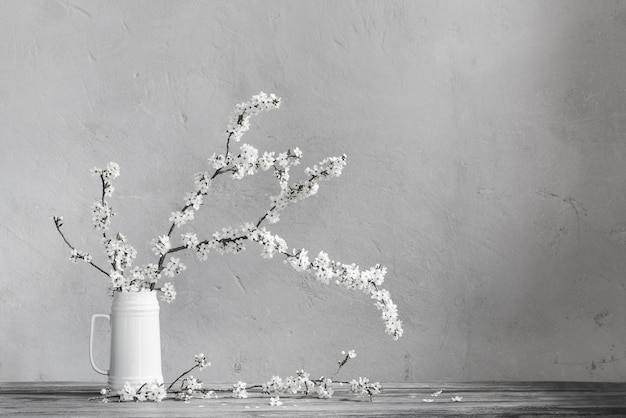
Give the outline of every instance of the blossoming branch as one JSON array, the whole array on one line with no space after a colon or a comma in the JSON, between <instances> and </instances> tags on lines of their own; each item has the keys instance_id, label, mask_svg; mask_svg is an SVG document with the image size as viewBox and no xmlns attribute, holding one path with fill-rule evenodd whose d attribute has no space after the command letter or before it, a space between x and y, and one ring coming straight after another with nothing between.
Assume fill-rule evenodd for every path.
<instances>
[{"instance_id":1,"label":"blossoming branch","mask_svg":"<svg viewBox=\"0 0 626 418\"><path fill-rule=\"evenodd\" d=\"M111 238L108 234L114 212L106 198L111 197L114 190L113 182L120 174L120 166L112 161L104 168L93 168L92 173L100 178L102 187L100 198L92 206L93 229L102 233L102 243L110 266L107 270L93 263L91 253L76 249L62 233L63 217L53 216L56 228L71 250L70 261L75 262L81 260L91 265L109 278L111 291L133 292L160 290L163 294L161 298L169 303L175 299L176 291L171 281L159 286L160 279L164 276L172 278L183 272L187 267L173 254L187 250L192 251L200 260L206 260L211 250L223 254L235 254L245 250L246 241L258 243L262 248L261 257L272 258L278 254L284 257L284 261L297 271L311 273L318 280L327 284L332 280L349 289L361 290L372 298L385 324L387 333L396 340L404 333L397 309L388 291L381 287L387 270L379 264L363 270L354 263L348 264L333 260L322 250L313 258L305 248L289 250L287 242L267 229L264 223L273 224L280 220L280 213L290 205L315 195L321 181L340 176L346 164L346 156L329 157L317 164L304 170L305 180L290 182L291 168L300 164L302 153L298 147L280 153L259 151L249 144L243 144L236 153L231 150L233 142L239 142L245 132L249 130L251 117L280 107L280 98L260 92L249 101L237 105L229 120L225 135L225 154L214 154L207 160L214 171L198 172L194 178L194 189L184 195L184 204L181 209L171 213L168 232L152 240L152 250L157 258L157 262L133 267L137 252L120 232ZM269 208L256 222L247 222L235 228L228 226L201 240L195 232L180 233L180 243L175 245L174 231L194 220L195 214L202 206L215 178L226 173L237 181L260 171L271 171L276 179L280 188L279 193L271 197Z\"/></svg>"},{"instance_id":2,"label":"blossoming branch","mask_svg":"<svg viewBox=\"0 0 626 418\"><path fill-rule=\"evenodd\" d=\"M170 394L174 399L188 402L193 398L218 399L217 392L226 392L231 398L242 399L249 397L248 390L260 389L263 395L270 396L270 406L281 406L280 395L289 394L315 395L321 399L331 399L335 391L333 385L350 385L350 392L360 396L367 396L371 402L374 396L381 393L381 386L379 382L370 382L368 378L362 377L348 381L338 381L333 378L349 360L355 358L357 353L353 350L346 352L342 350L343 359L338 362L339 367L331 378L322 376L318 379L311 379L310 374L302 370L298 370L295 377L291 376L284 378L275 375L268 381L260 385L248 386L246 382L239 381L232 385L230 389L212 388L205 388L202 380L189 375L195 368L202 370L211 364L202 353L195 356L194 364L191 368L184 372L165 389L164 383L144 383L138 386L134 386L127 382L117 393L112 395L110 388L103 388L100 392L101 397L95 398L106 404L112 398L116 398L120 402L134 401L139 402L149 401L160 402ZM172 389L179 380L181 382L179 389Z\"/></svg>"}]
</instances>

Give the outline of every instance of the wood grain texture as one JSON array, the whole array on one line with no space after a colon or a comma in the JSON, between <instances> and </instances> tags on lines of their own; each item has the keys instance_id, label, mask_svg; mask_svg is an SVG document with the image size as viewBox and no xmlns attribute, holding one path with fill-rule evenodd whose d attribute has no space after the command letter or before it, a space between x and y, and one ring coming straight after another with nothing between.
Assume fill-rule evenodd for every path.
<instances>
[{"instance_id":1,"label":"wood grain texture","mask_svg":"<svg viewBox=\"0 0 626 418\"><path fill-rule=\"evenodd\" d=\"M498 382L426 384L383 384L383 392L371 402L350 393L347 387L339 387L332 399L298 396L282 396L283 405L279 407L269 406L269 397L257 392L251 392L248 399L234 399L225 395L217 399L194 399L188 403L167 399L160 403L101 403L93 399L98 395L100 387L92 383L58 382L41 382L0 383L0 416L97 416L102 417L125 416L141 417L150 416L323 416L507 416L610 416L619 417L626 416L626 383L554 382ZM463 397L460 402L453 402L451 398L457 396ZM439 389L443 391L437 398L431 395ZM425 403L424 399L435 399Z\"/></svg>"}]
</instances>

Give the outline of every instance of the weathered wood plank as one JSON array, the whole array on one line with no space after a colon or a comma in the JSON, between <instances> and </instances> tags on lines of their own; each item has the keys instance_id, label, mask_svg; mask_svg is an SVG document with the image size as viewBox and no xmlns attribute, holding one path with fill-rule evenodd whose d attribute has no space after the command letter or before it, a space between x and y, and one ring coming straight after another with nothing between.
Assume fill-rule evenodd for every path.
<instances>
[{"instance_id":1,"label":"weathered wood plank","mask_svg":"<svg viewBox=\"0 0 626 418\"><path fill-rule=\"evenodd\" d=\"M383 393L370 401L350 393L347 387L337 387L332 399L320 399L310 396L281 396L284 405L277 407L269 406L269 397L257 392L251 392L248 399L231 399L227 393L216 399L194 399L188 403L167 399L160 403L101 403L90 398L98 396L100 386L92 383L48 382L21 383L0 383L0 416L97 416L102 417L125 416L143 417L148 416L318 416L330 417L369 416L580 416L626 416L626 384L617 383L563 382L491 382L457 383L391 384L383 385ZM461 402L453 402L451 398L458 396L462 397ZM431 395L439 389L444 391L437 397Z\"/></svg>"}]
</instances>

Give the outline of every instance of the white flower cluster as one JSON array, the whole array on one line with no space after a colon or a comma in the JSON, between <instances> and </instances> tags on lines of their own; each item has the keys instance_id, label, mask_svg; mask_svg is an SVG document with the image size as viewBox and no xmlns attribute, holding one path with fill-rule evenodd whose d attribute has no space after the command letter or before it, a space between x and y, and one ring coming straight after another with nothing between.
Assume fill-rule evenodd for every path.
<instances>
[{"instance_id":1,"label":"white flower cluster","mask_svg":"<svg viewBox=\"0 0 626 418\"><path fill-rule=\"evenodd\" d=\"M165 235L152 240L151 244L153 247L153 252L158 256L162 256L166 255L171 248L170 237Z\"/></svg>"},{"instance_id":2,"label":"white flower cluster","mask_svg":"<svg viewBox=\"0 0 626 418\"><path fill-rule=\"evenodd\" d=\"M307 198L316 194L319 188L319 181L328 179L340 176L346 164L346 156L345 154L340 157L331 157L327 158L312 168L306 168L305 173L309 175L309 179L291 184L288 183L288 165L282 170L276 170L277 176L281 185L281 190L278 195L270 197L272 204L271 208L266 212L265 217L271 225L279 221L279 212L286 208L290 204ZM300 153L298 161L301 155Z\"/></svg>"},{"instance_id":3,"label":"white flower cluster","mask_svg":"<svg viewBox=\"0 0 626 418\"><path fill-rule=\"evenodd\" d=\"M344 154L340 157L328 157L318 164L310 168L305 169L305 173L310 175L314 177L326 178L335 177L339 177L345 167L346 163L346 155Z\"/></svg>"},{"instance_id":4,"label":"white flower cluster","mask_svg":"<svg viewBox=\"0 0 626 418\"><path fill-rule=\"evenodd\" d=\"M185 200L186 206L192 207L195 210L199 210L200 207L203 203L203 192L199 190L195 193L187 193L185 196ZM202 189L204 189L204 186L198 186ZM207 184L207 192L208 190L208 182Z\"/></svg>"},{"instance_id":5,"label":"white flower cluster","mask_svg":"<svg viewBox=\"0 0 626 418\"><path fill-rule=\"evenodd\" d=\"M334 393L334 389L331 387L332 381L330 378L320 378L321 382L316 387L316 391L320 399L330 399Z\"/></svg>"},{"instance_id":6,"label":"white flower cluster","mask_svg":"<svg viewBox=\"0 0 626 418\"><path fill-rule=\"evenodd\" d=\"M174 223L176 227L179 227L194 219L195 213L193 209L187 208L186 210L180 211L172 212L169 220Z\"/></svg>"},{"instance_id":7,"label":"white flower cluster","mask_svg":"<svg viewBox=\"0 0 626 418\"><path fill-rule=\"evenodd\" d=\"M165 302L170 303L176 298L176 292L174 287L172 283L168 282L162 286L161 290L163 294L161 298L165 301Z\"/></svg>"},{"instance_id":8,"label":"white flower cluster","mask_svg":"<svg viewBox=\"0 0 626 418\"><path fill-rule=\"evenodd\" d=\"M259 94L253 96L249 102L244 102L236 105L235 111L231 114L226 132L225 133L227 140L233 139L235 142L239 142L242 136L250 127L250 118L258 114L262 111L268 111L280 108L280 98L279 98L273 94L268 95L261 91Z\"/></svg>"},{"instance_id":9,"label":"white flower cluster","mask_svg":"<svg viewBox=\"0 0 626 418\"><path fill-rule=\"evenodd\" d=\"M146 401L161 402L166 396L166 391L164 388L162 382L161 384L154 382L155 383L144 384L139 387L135 387L126 382L122 389L118 392L121 402L128 401L137 401L141 402Z\"/></svg>"},{"instance_id":10,"label":"white flower cluster","mask_svg":"<svg viewBox=\"0 0 626 418\"><path fill-rule=\"evenodd\" d=\"M222 155L214 153L211 157L208 158L208 162L214 169L219 170L229 165L232 161L232 156L229 155L227 156Z\"/></svg>"},{"instance_id":11,"label":"white flower cluster","mask_svg":"<svg viewBox=\"0 0 626 418\"><path fill-rule=\"evenodd\" d=\"M257 172L258 150L252 146L245 143L241 148L241 152L237 156L233 157L231 163L233 172L232 177L235 179L242 179L246 175L253 175Z\"/></svg>"},{"instance_id":12,"label":"white flower cluster","mask_svg":"<svg viewBox=\"0 0 626 418\"><path fill-rule=\"evenodd\" d=\"M173 277L178 274L182 273L182 271L186 270L186 266L182 263L181 263L179 258L171 257L170 260L166 266L163 270L163 274L164 274L169 277Z\"/></svg>"},{"instance_id":13,"label":"white flower cluster","mask_svg":"<svg viewBox=\"0 0 626 418\"><path fill-rule=\"evenodd\" d=\"M208 193L212 181L210 176L209 176L208 172L201 172L196 174L194 179L196 188L196 194L205 195ZM201 202L197 205L193 204L194 209L198 210ZM187 203L189 204L189 200ZM190 198L193 199L195 198Z\"/></svg>"},{"instance_id":14,"label":"white flower cluster","mask_svg":"<svg viewBox=\"0 0 626 418\"><path fill-rule=\"evenodd\" d=\"M195 366L202 370L207 367L211 366L211 362L209 362L203 353L198 353L200 354L195 355Z\"/></svg>"},{"instance_id":15,"label":"white flower cluster","mask_svg":"<svg viewBox=\"0 0 626 418\"><path fill-rule=\"evenodd\" d=\"M232 397L241 399L242 398L247 398L248 394L246 389L247 385L245 382L239 381L237 383L233 385Z\"/></svg>"},{"instance_id":16,"label":"white flower cluster","mask_svg":"<svg viewBox=\"0 0 626 418\"><path fill-rule=\"evenodd\" d=\"M238 229L234 229L230 227L225 227L220 231L213 233L212 238L208 243L208 249L216 249L221 254L235 254L244 250L243 239L241 239L240 232Z\"/></svg>"},{"instance_id":17,"label":"white flower cluster","mask_svg":"<svg viewBox=\"0 0 626 418\"><path fill-rule=\"evenodd\" d=\"M295 377L291 376L287 377L284 379L279 376L272 376L270 380L262 385L263 392L267 394L286 393L296 394L300 392L308 395L310 393L315 389L316 383L310 379L310 374L305 372L304 370L298 370Z\"/></svg>"},{"instance_id":18,"label":"white flower cluster","mask_svg":"<svg viewBox=\"0 0 626 418\"><path fill-rule=\"evenodd\" d=\"M350 382L351 386L351 391L356 394L364 396L368 396L371 400L374 395L380 394L381 390L381 386L379 382L371 383L368 378L360 377L359 376L359 380L354 379Z\"/></svg>"},{"instance_id":19,"label":"white flower cluster","mask_svg":"<svg viewBox=\"0 0 626 418\"><path fill-rule=\"evenodd\" d=\"M197 379L192 376L189 376L182 381L181 387L181 391L176 395L176 399L185 401L189 401L193 397L193 393L202 389L203 384L201 380Z\"/></svg>"},{"instance_id":20,"label":"white flower cluster","mask_svg":"<svg viewBox=\"0 0 626 418\"><path fill-rule=\"evenodd\" d=\"M195 233L185 233L181 235L181 236L184 246L189 249L195 249L200 243Z\"/></svg>"},{"instance_id":21,"label":"white flower cluster","mask_svg":"<svg viewBox=\"0 0 626 418\"><path fill-rule=\"evenodd\" d=\"M218 397L217 393L213 390L210 390L203 393L202 398L207 399L217 399Z\"/></svg>"},{"instance_id":22,"label":"white flower cluster","mask_svg":"<svg viewBox=\"0 0 626 418\"><path fill-rule=\"evenodd\" d=\"M118 271L123 271L130 267L137 255L136 249L126 242L126 238L122 234L118 233L115 239L103 238L102 242L110 264Z\"/></svg>"},{"instance_id":23,"label":"white flower cluster","mask_svg":"<svg viewBox=\"0 0 626 418\"><path fill-rule=\"evenodd\" d=\"M77 260L82 259L84 262L89 263L92 261L92 256L87 252L80 251L76 249L72 249L71 251L70 260L74 263L78 262L77 261Z\"/></svg>"},{"instance_id":24,"label":"white flower cluster","mask_svg":"<svg viewBox=\"0 0 626 418\"><path fill-rule=\"evenodd\" d=\"M342 351L342 355L346 355L348 359L349 358L352 359L356 357L357 354L356 354L355 350L350 350L346 353L345 351Z\"/></svg>"},{"instance_id":25,"label":"white flower cluster","mask_svg":"<svg viewBox=\"0 0 626 418\"><path fill-rule=\"evenodd\" d=\"M132 287L131 283L127 281L123 274L114 270L109 273L110 279L110 288L114 291L120 290L121 291L131 291Z\"/></svg>"},{"instance_id":26,"label":"white flower cluster","mask_svg":"<svg viewBox=\"0 0 626 418\"><path fill-rule=\"evenodd\" d=\"M91 170L93 175L100 175L103 185L103 196L112 196L112 192L115 190L110 181L120 176L120 168L118 164L114 162L109 162L104 170L97 167L95 167Z\"/></svg>"},{"instance_id":27,"label":"white flower cluster","mask_svg":"<svg viewBox=\"0 0 626 418\"><path fill-rule=\"evenodd\" d=\"M149 264L139 267L135 267L131 270L129 276L124 276L123 271L113 270L109 273L111 283L110 286L111 291L133 292L144 291L148 291L152 290L161 276L157 265L153 264Z\"/></svg>"},{"instance_id":28,"label":"white flower cluster","mask_svg":"<svg viewBox=\"0 0 626 418\"><path fill-rule=\"evenodd\" d=\"M140 267L136 267L131 270L131 275L133 280L139 282L143 283L147 287L151 287L157 283L161 276L158 265L151 263Z\"/></svg>"},{"instance_id":29,"label":"white flower cluster","mask_svg":"<svg viewBox=\"0 0 626 418\"><path fill-rule=\"evenodd\" d=\"M258 228L252 226L248 235L249 239L263 245L263 250L261 254L262 258L272 258L277 253L284 253L288 251L287 244L285 240L277 235L274 235L264 227Z\"/></svg>"},{"instance_id":30,"label":"white flower cluster","mask_svg":"<svg viewBox=\"0 0 626 418\"><path fill-rule=\"evenodd\" d=\"M92 204L92 219L93 225L95 229L101 231L105 231L109 229L111 218L114 214L111 208L106 201L97 201Z\"/></svg>"},{"instance_id":31,"label":"white flower cluster","mask_svg":"<svg viewBox=\"0 0 626 418\"><path fill-rule=\"evenodd\" d=\"M92 217L93 225L96 230L105 231L109 229L111 218L115 214L104 198L106 196L111 197L114 190L114 188L111 181L120 175L120 168L118 164L114 162L109 162L104 170L96 167L91 170L94 175L100 175L103 190L101 199L93 203L92 208Z\"/></svg>"}]
</instances>

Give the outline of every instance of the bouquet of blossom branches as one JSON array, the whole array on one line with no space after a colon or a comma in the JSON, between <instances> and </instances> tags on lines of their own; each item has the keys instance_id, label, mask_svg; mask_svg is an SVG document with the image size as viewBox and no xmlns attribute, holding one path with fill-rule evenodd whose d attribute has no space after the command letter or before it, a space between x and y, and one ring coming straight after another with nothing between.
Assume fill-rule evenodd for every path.
<instances>
[{"instance_id":1,"label":"bouquet of blossom branches","mask_svg":"<svg viewBox=\"0 0 626 418\"><path fill-rule=\"evenodd\" d=\"M323 250L311 260L306 249L290 250L284 239L268 230L264 223L273 224L279 221L281 211L291 204L316 194L321 181L340 176L346 164L346 156L329 157L314 166L305 169L306 180L289 183L290 169L300 163L303 154L298 147L280 153L264 152L261 156L258 150L249 144L243 144L236 153L231 150L232 142L239 142L250 126L250 118L264 111L280 108L280 98L260 92L249 101L237 105L230 118L225 134L226 148L224 154L214 154L207 160L214 171L199 172L195 176L195 189L185 194L182 208L171 213L171 225L167 233L152 240L152 248L157 258L157 262L133 267L137 252L120 232L113 237L108 234L114 213L106 198L111 197L114 190L112 181L121 174L118 163L111 162L104 168L93 168L92 173L100 178L102 187L101 197L92 205L93 227L102 233L102 242L109 264L107 270L95 264L90 253L79 250L71 244L62 232L63 216L53 216L55 227L71 250L70 261L75 262L81 260L89 264L109 278L111 292L161 291L163 300L169 303L176 298L176 290L171 282L158 284L163 275L172 278L184 271L187 267L173 254L187 250L194 252L200 260L206 260L211 250L223 254L232 254L244 251L246 241L257 242L262 248L261 257L271 258L278 254L297 271L311 273L318 280L327 284L332 280L350 289L358 289L371 296L381 313L386 326L386 332L396 340L403 334L402 324L398 317L397 307L392 300L389 292L381 287L387 270L379 264L364 270L353 264L346 264L333 260ZM225 227L215 232L208 238L201 239L193 232L186 232L174 237L174 231L193 220L195 214L203 204L215 178L228 173L232 179L240 179L255 174L260 171L272 171L280 187L280 192L271 198L270 208L255 222L248 222L236 228Z\"/></svg>"}]
</instances>

